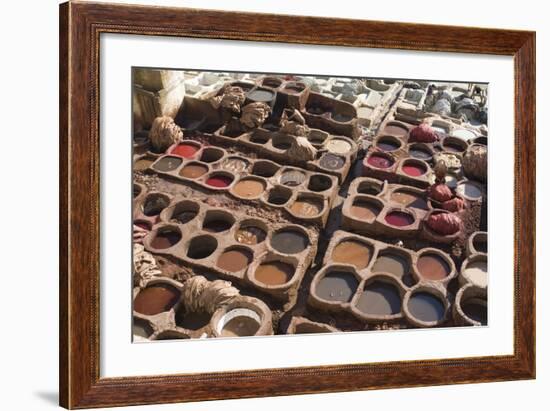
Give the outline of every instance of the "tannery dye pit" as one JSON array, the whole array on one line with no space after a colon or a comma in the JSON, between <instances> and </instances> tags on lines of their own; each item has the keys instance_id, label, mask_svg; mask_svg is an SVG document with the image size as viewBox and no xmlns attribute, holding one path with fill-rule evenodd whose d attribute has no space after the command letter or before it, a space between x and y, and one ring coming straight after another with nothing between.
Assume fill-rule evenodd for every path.
<instances>
[{"instance_id":1,"label":"tannery dye pit","mask_svg":"<svg viewBox=\"0 0 550 411\"><path fill-rule=\"evenodd\" d=\"M428 327L444 329L455 326L483 326L488 324L487 290L491 273L488 263L487 200L488 101L487 84L414 80L334 77L272 73L268 74L134 68L134 109L132 145L133 291L132 331L136 341L147 341L250 337L258 335L301 334L385 330Z\"/></svg>"}]
</instances>

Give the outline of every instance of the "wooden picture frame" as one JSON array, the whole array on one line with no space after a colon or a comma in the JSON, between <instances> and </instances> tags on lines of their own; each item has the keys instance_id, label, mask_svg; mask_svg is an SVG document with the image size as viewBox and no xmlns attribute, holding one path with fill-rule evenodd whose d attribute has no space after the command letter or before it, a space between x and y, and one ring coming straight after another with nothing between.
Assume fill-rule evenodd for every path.
<instances>
[{"instance_id":1,"label":"wooden picture frame","mask_svg":"<svg viewBox=\"0 0 550 411\"><path fill-rule=\"evenodd\" d=\"M69 408L83 408L268 396L527 379L535 378L535 32L306 17L212 11L191 9L70 2L60 5L60 405ZM515 126L514 355L469 358L292 368L145 377L100 378L99 361L100 345L99 330L99 54L101 33L210 38L445 52L476 53L513 56L515 76Z\"/></svg>"}]
</instances>

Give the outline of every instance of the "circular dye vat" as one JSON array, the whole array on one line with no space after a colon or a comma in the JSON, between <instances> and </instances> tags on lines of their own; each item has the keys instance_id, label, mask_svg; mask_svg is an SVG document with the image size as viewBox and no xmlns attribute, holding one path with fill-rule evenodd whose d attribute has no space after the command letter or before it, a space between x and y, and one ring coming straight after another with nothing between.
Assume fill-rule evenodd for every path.
<instances>
[{"instance_id":1,"label":"circular dye vat","mask_svg":"<svg viewBox=\"0 0 550 411\"><path fill-rule=\"evenodd\" d=\"M407 136L409 132L407 128L404 126L394 123L389 123L384 129L384 133L399 137L403 137Z\"/></svg>"},{"instance_id":2,"label":"circular dye vat","mask_svg":"<svg viewBox=\"0 0 550 411\"><path fill-rule=\"evenodd\" d=\"M160 195L154 195L154 194L147 197L143 204L143 214L146 216L151 217L159 215L162 211L165 208L169 205L169 201L167 197Z\"/></svg>"},{"instance_id":3,"label":"circular dye vat","mask_svg":"<svg viewBox=\"0 0 550 411\"><path fill-rule=\"evenodd\" d=\"M209 256L216 250L217 246L217 240L213 237L206 235L202 235L193 238L190 243L187 252L187 256L192 259L201 259L205 258Z\"/></svg>"},{"instance_id":4,"label":"circular dye vat","mask_svg":"<svg viewBox=\"0 0 550 411\"><path fill-rule=\"evenodd\" d=\"M306 108L306 109L308 113L315 115L320 115L325 117L329 117L331 112L331 110L330 109L326 109L323 107L315 105L311 105Z\"/></svg>"},{"instance_id":5,"label":"circular dye vat","mask_svg":"<svg viewBox=\"0 0 550 411\"><path fill-rule=\"evenodd\" d=\"M483 194L481 190L477 185L467 181L459 184L456 189L457 193L463 196L474 199L479 199L483 196L481 195Z\"/></svg>"},{"instance_id":6,"label":"circular dye vat","mask_svg":"<svg viewBox=\"0 0 550 411\"><path fill-rule=\"evenodd\" d=\"M371 269L372 273L389 273L394 275L398 278L401 279L409 273L410 266L408 260L402 256L398 254L386 253L379 256L374 263Z\"/></svg>"},{"instance_id":7,"label":"circular dye vat","mask_svg":"<svg viewBox=\"0 0 550 411\"><path fill-rule=\"evenodd\" d=\"M205 148L202 153L200 159L202 161L208 163L212 163L217 161L223 157L224 153L222 150L215 148Z\"/></svg>"},{"instance_id":8,"label":"circular dye vat","mask_svg":"<svg viewBox=\"0 0 550 411\"><path fill-rule=\"evenodd\" d=\"M353 118L353 116L343 113L332 113L332 117L331 115L332 120L336 121L337 122L348 122L352 120Z\"/></svg>"},{"instance_id":9,"label":"circular dye vat","mask_svg":"<svg viewBox=\"0 0 550 411\"><path fill-rule=\"evenodd\" d=\"M372 253L372 247L369 246L359 241L351 240L346 240L341 242L334 248L331 256L333 261L337 263L353 264L359 271L367 267L370 261Z\"/></svg>"},{"instance_id":10,"label":"circular dye vat","mask_svg":"<svg viewBox=\"0 0 550 411\"><path fill-rule=\"evenodd\" d=\"M474 240L473 242L473 246L476 251L479 252L483 253L487 253L488 248L486 239L478 238L481 236L477 236Z\"/></svg>"},{"instance_id":11,"label":"circular dye vat","mask_svg":"<svg viewBox=\"0 0 550 411\"><path fill-rule=\"evenodd\" d=\"M344 158L341 157L332 153L326 153L321 156L319 164L322 167L329 170L336 170L340 169L344 166L345 162Z\"/></svg>"},{"instance_id":12,"label":"circular dye vat","mask_svg":"<svg viewBox=\"0 0 550 411\"><path fill-rule=\"evenodd\" d=\"M150 244L152 248L159 249L166 249L172 247L180 241L182 236L180 232L174 229L165 230L158 232L153 239Z\"/></svg>"},{"instance_id":13,"label":"circular dye vat","mask_svg":"<svg viewBox=\"0 0 550 411\"><path fill-rule=\"evenodd\" d=\"M327 133L325 133L319 130L312 129L307 137L308 141L315 146L322 146L327 138Z\"/></svg>"},{"instance_id":14,"label":"circular dye vat","mask_svg":"<svg viewBox=\"0 0 550 411\"><path fill-rule=\"evenodd\" d=\"M233 192L237 195L241 197L250 199L259 197L264 191L266 186L264 182L260 180L252 179L243 179L238 181L233 188Z\"/></svg>"},{"instance_id":15,"label":"circular dye vat","mask_svg":"<svg viewBox=\"0 0 550 411\"><path fill-rule=\"evenodd\" d=\"M256 334L260 328L259 317L254 311L246 309L235 309L225 315L230 318L223 326L220 332L220 337L239 337L252 336ZM246 315L240 315L236 313L241 313ZM231 314L235 313L235 315Z\"/></svg>"},{"instance_id":16,"label":"circular dye vat","mask_svg":"<svg viewBox=\"0 0 550 411\"><path fill-rule=\"evenodd\" d=\"M252 134L250 138L250 142L257 144L261 144L262 145L267 143L270 139L271 138L269 134L255 130Z\"/></svg>"},{"instance_id":17,"label":"circular dye vat","mask_svg":"<svg viewBox=\"0 0 550 411\"><path fill-rule=\"evenodd\" d=\"M486 287L488 282L487 269L487 262L483 260L479 261L474 261L468 264L465 269L463 274L470 282L481 287Z\"/></svg>"},{"instance_id":18,"label":"circular dye vat","mask_svg":"<svg viewBox=\"0 0 550 411\"><path fill-rule=\"evenodd\" d=\"M185 224L191 221L197 216L198 212L194 210L182 210L184 211L177 212L172 215L171 221L173 221L180 224Z\"/></svg>"},{"instance_id":19,"label":"circular dye vat","mask_svg":"<svg viewBox=\"0 0 550 411\"><path fill-rule=\"evenodd\" d=\"M463 147L456 143L450 142L444 142L443 146L446 152L447 151L453 153L460 153L464 151L465 150Z\"/></svg>"},{"instance_id":20,"label":"circular dye vat","mask_svg":"<svg viewBox=\"0 0 550 411\"><path fill-rule=\"evenodd\" d=\"M418 148L410 148L408 151L409 155L414 158L422 160L428 160L432 157L431 153L426 150L425 150Z\"/></svg>"},{"instance_id":21,"label":"circular dye vat","mask_svg":"<svg viewBox=\"0 0 550 411\"><path fill-rule=\"evenodd\" d=\"M329 177L324 175L317 174L312 176L311 175L308 185L308 189L315 192L321 192L330 189L332 186L332 181Z\"/></svg>"},{"instance_id":22,"label":"circular dye vat","mask_svg":"<svg viewBox=\"0 0 550 411\"><path fill-rule=\"evenodd\" d=\"M409 214L404 212L398 211L392 211L386 215L385 220L389 225L397 227L403 227L408 226L414 223L414 218Z\"/></svg>"},{"instance_id":23,"label":"circular dye vat","mask_svg":"<svg viewBox=\"0 0 550 411\"><path fill-rule=\"evenodd\" d=\"M420 256L417 262L417 268L422 277L426 279L435 281L444 279L450 274L451 270L449 265L446 260L439 255L435 253L425 253Z\"/></svg>"},{"instance_id":24,"label":"circular dye vat","mask_svg":"<svg viewBox=\"0 0 550 411\"><path fill-rule=\"evenodd\" d=\"M287 229L283 229L273 234L270 242L273 249L285 254L296 254L301 252L306 249L309 245L309 240L305 234L299 231Z\"/></svg>"},{"instance_id":25,"label":"circular dye vat","mask_svg":"<svg viewBox=\"0 0 550 411\"><path fill-rule=\"evenodd\" d=\"M222 253L218 259L217 266L222 269L231 272L238 272L244 269L249 265L252 260L252 253L246 250L242 249L231 249L233 250L228 250Z\"/></svg>"},{"instance_id":26,"label":"circular dye vat","mask_svg":"<svg viewBox=\"0 0 550 411\"><path fill-rule=\"evenodd\" d=\"M367 285L357 301L357 309L363 313L378 316L385 316L400 313L401 309L401 297L397 287L392 284L380 281L374 281Z\"/></svg>"},{"instance_id":27,"label":"circular dye vat","mask_svg":"<svg viewBox=\"0 0 550 411\"><path fill-rule=\"evenodd\" d=\"M371 195L375 196L379 194L382 190L382 184L378 184L366 181L364 182L359 184L357 191L358 193Z\"/></svg>"},{"instance_id":28,"label":"circular dye vat","mask_svg":"<svg viewBox=\"0 0 550 411\"><path fill-rule=\"evenodd\" d=\"M487 325L487 309L486 302L480 299L475 298L471 298L467 300L462 302L461 302L460 306L465 315L472 320L480 323L483 325Z\"/></svg>"},{"instance_id":29,"label":"circular dye vat","mask_svg":"<svg viewBox=\"0 0 550 411\"><path fill-rule=\"evenodd\" d=\"M369 156L367 160L367 163L372 166L378 168L385 169L390 167L394 164L393 160L384 156L374 153Z\"/></svg>"},{"instance_id":30,"label":"circular dye vat","mask_svg":"<svg viewBox=\"0 0 550 411\"><path fill-rule=\"evenodd\" d=\"M468 140L476 137L476 135L474 132L464 129L457 129L452 131L450 135L461 139L465 141L469 141Z\"/></svg>"},{"instance_id":31,"label":"circular dye vat","mask_svg":"<svg viewBox=\"0 0 550 411\"><path fill-rule=\"evenodd\" d=\"M380 149L387 152L391 152L396 150L400 148L400 144L396 141L389 139L381 139L377 141L376 146Z\"/></svg>"},{"instance_id":32,"label":"circular dye vat","mask_svg":"<svg viewBox=\"0 0 550 411\"><path fill-rule=\"evenodd\" d=\"M291 204L290 210L296 215L303 217L310 217L317 216L323 209L323 201L319 199L311 199L313 198L301 199L299 198Z\"/></svg>"},{"instance_id":33,"label":"circular dye vat","mask_svg":"<svg viewBox=\"0 0 550 411\"><path fill-rule=\"evenodd\" d=\"M144 338L148 338L152 335L154 331L150 324L146 321L142 319L138 318L133 318L132 332L134 336L138 336Z\"/></svg>"},{"instance_id":34,"label":"circular dye vat","mask_svg":"<svg viewBox=\"0 0 550 411\"><path fill-rule=\"evenodd\" d=\"M443 302L438 298L430 293L421 291L413 294L410 298L408 304L408 308L411 315L417 319L426 322L435 322L443 319L445 312L445 308Z\"/></svg>"},{"instance_id":35,"label":"circular dye vat","mask_svg":"<svg viewBox=\"0 0 550 411\"><path fill-rule=\"evenodd\" d=\"M288 282L292 277L296 269L291 264L275 261L260 264L256 270L254 274L254 278L259 282L266 285L271 286L276 286L284 284Z\"/></svg>"},{"instance_id":36,"label":"circular dye vat","mask_svg":"<svg viewBox=\"0 0 550 411\"><path fill-rule=\"evenodd\" d=\"M201 147L195 146L197 145L183 143L182 144L178 144L171 152L171 154L177 155L186 158L190 159L194 157L199 149Z\"/></svg>"},{"instance_id":37,"label":"circular dye vat","mask_svg":"<svg viewBox=\"0 0 550 411\"><path fill-rule=\"evenodd\" d=\"M370 201L360 200L355 200L350 209L351 216L363 221L371 221L375 219L380 212L382 208L379 204Z\"/></svg>"},{"instance_id":38,"label":"circular dye vat","mask_svg":"<svg viewBox=\"0 0 550 411\"><path fill-rule=\"evenodd\" d=\"M453 189L457 189L456 188L458 184L458 181L456 177L450 174L447 174L445 177L445 184L450 187L449 188Z\"/></svg>"},{"instance_id":39,"label":"circular dye vat","mask_svg":"<svg viewBox=\"0 0 550 411\"><path fill-rule=\"evenodd\" d=\"M228 158L223 162L222 167L226 170L231 171L237 173L243 171L247 168L248 164L248 162L242 159L236 158Z\"/></svg>"},{"instance_id":40,"label":"circular dye vat","mask_svg":"<svg viewBox=\"0 0 550 411\"><path fill-rule=\"evenodd\" d=\"M272 101L275 95L275 93L271 91L267 90L259 89L255 89L249 92L248 92L246 97L250 100L257 102L262 102L267 103Z\"/></svg>"},{"instance_id":41,"label":"circular dye vat","mask_svg":"<svg viewBox=\"0 0 550 411\"><path fill-rule=\"evenodd\" d=\"M155 159L147 158L143 158L138 160L134 163L134 171L143 171L150 167L150 166L154 163Z\"/></svg>"},{"instance_id":42,"label":"circular dye vat","mask_svg":"<svg viewBox=\"0 0 550 411\"><path fill-rule=\"evenodd\" d=\"M291 147L292 143L291 139L285 136L278 136L272 140L273 147L282 150L287 150Z\"/></svg>"},{"instance_id":43,"label":"circular dye vat","mask_svg":"<svg viewBox=\"0 0 550 411\"><path fill-rule=\"evenodd\" d=\"M155 170L163 172L167 172L171 171L175 169L181 165L183 161L182 159L178 157L166 156L157 161L153 166Z\"/></svg>"},{"instance_id":44,"label":"circular dye vat","mask_svg":"<svg viewBox=\"0 0 550 411\"><path fill-rule=\"evenodd\" d=\"M279 167L274 163L266 161L261 161L261 160L255 162L253 167L252 170L252 174L268 178L273 176L278 171Z\"/></svg>"},{"instance_id":45,"label":"circular dye vat","mask_svg":"<svg viewBox=\"0 0 550 411\"><path fill-rule=\"evenodd\" d=\"M411 163L407 163L402 166L402 169L403 173L409 176L416 177L424 175L427 171L426 167L424 165Z\"/></svg>"},{"instance_id":46,"label":"circular dye vat","mask_svg":"<svg viewBox=\"0 0 550 411\"><path fill-rule=\"evenodd\" d=\"M354 275L345 271L332 271L324 276L317 284L315 289L315 293L319 298L328 301L350 302L355 292L359 283Z\"/></svg>"},{"instance_id":47,"label":"circular dye vat","mask_svg":"<svg viewBox=\"0 0 550 411\"><path fill-rule=\"evenodd\" d=\"M181 309L176 313L176 324L180 327L191 330L198 330L208 325L211 318L211 314L207 313L191 312L187 312Z\"/></svg>"},{"instance_id":48,"label":"circular dye vat","mask_svg":"<svg viewBox=\"0 0 550 411\"><path fill-rule=\"evenodd\" d=\"M134 221L134 225L139 227L147 231L150 231L152 227L152 224L150 223L151 222L138 220L139 221Z\"/></svg>"},{"instance_id":49,"label":"circular dye vat","mask_svg":"<svg viewBox=\"0 0 550 411\"><path fill-rule=\"evenodd\" d=\"M287 203L291 196L291 193L283 190L277 189L272 189L269 193L267 201L271 204L276 205L283 205Z\"/></svg>"},{"instance_id":50,"label":"circular dye vat","mask_svg":"<svg viewBox=\"0 0 550 411\"><path fill-rule=\"evenodd\" d=\"M421 195L412 192L404 191L394 191L391 195L391 200L402 205L403 207L407 207L419 209L424 210L428 210L428 206L427 201L423 199Z\"/></svg>"},{"instance_id":51,"label":"circular dye vat","mask_svg":"<svg viewBox=\"0 0 550 411\"><path fill-rule=\"evenodd\" d=\"M235 239L240 243L250 245L255 245L260 243L264 241L266 237L266 232L262 229L258 227L254 226L246 226L238 229L235 235Z\"/></svg>"},{"instance_id":52,"label":"circular dye vat","mask_svg":"<svg viewBox=\"0 0 550 411\"><path fill-rule=\"evenodd\" d=\"M305 173L297 170L287 170L282 173L279 179L281 184L286 186L293 187L298 186L304 182L306 177Z\"/></svg>"},{"instance_id":53,"label":"circular dye vat","mask_svg":"<svg viewBox=\"0 0 550 411\"><path fill-rule=\"evenodd\" d=\"M440 127L432 125L433 126L431 126L433 130L440 134L445 134L447 133L447 129L443 127Z\"/></svg>"},{"instance_id":54,"label":"circular dye vat","mask_svg":"<svg viewBox=\"0 0 550 411\"><path fill-rule=\"evenodd\" d=\"M209 186L219 188L225 188L229 186L232 182L234 178L226 175L223 175L217 174L210 177L206 180L206 184Z\"/></svg>"},{"instance_id":55,"label":"circular dye vat","mask_svg":"<svg viewBox=\"0 0 550 411\"><path fill-rule=\"evenodd\" d=\"M144 315L154 315L168 311L178 302L181 292L175 287L168 284L154 284L141 290L134 299L133 306L134 311Z\"/></svg>"},{"instance_id":56,"label":"circular dye vat","mask_svg":"<svg viewBox=\"0 0 550 411\"><path fill-rule=\"evenodd\" d=\"M183 177L191 179L195 179L203 175L208 172L208 167L204 165L197 163L192 163L186 165L180 170L179 175Z\"/></svg>"},{"instance_id":57,"label":"circular dye vat","mask_svg":"<svg viewBox=\"0 0 550 411\"><path fill-rule=\"evenodd\" d=\"M233 225L233 220L229 218L217 218L208 218L204 220L203 226L203 230L209 232L214 233L218 233L226 231L230 229Z\"/></svg>"},{"instance_id":58,"label":"circular dye vat","mask_svg":"<svg viewBox=\"0 0 550 411\"><path fill-rule=\"evenodd\" d=\"M327 143L326 147L329 152L337 154L346 154L351 151L352 147L352 145L348 142L344 140L340 139L332 139Z\"/></svg>"}]
</instances>

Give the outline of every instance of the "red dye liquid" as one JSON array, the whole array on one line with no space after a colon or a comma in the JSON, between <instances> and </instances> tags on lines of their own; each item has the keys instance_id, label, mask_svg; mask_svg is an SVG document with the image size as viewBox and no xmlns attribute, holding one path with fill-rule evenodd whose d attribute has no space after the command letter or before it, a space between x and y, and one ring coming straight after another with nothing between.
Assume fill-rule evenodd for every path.
<instances>
[{"instance_id":1,"label":"red dye liquid","mask_svg":"<svg viewBox=\"0 0 550 411\"><path fill-rule=\"evenodd\" d=\"M426 171L424 167L417 165L411 164L407 164L402 167L403 172L408 175L416 177L425 174Z\"/></svg>"},{"instance_id":2,"label":"red dye liquid","mask_svg":"<svg viewBox=\"0 0 550 411\"><path fill-rule=\"evenodd\" d=\"M414 221L413 217L407 213L396 211L388 213L385 217L385 221L389 224L393 226L400 227L411 225Z\"/></svg>"},{"instance_id":3,"label":"red dye liquid","mask_svg":"<svg viewBox=\"0 0 550 411\"><path fill-rule=\"evenodd\" d=\"M393 163L393 161L385 157L377 155L373 155L368 158L367 162L368 164L378 168L389 168Z\"/></svg>"},{"instance_id":4,"label":"red dye liquid","mask_svg":"<svg viewBox=\"0 0 550 411\"><path fill-rule=\"evenodd\" d=\"M193 158L199 149L197 146L189 144L179 144L172 150L171 154L177 155L186 158Z\"/></svg>"},{"instance_id":5,"label":"red dye liquid","mask_svg":"<svg viewBox=\"0 0 550 411\"><path fill-rule=\"evenodd\" d=\"M206 182L206 184L213 187L224 188L230 185L232 181L232 179L228 177L224 176L216 176L209 178Z\"/></svg>"}]
</instances>

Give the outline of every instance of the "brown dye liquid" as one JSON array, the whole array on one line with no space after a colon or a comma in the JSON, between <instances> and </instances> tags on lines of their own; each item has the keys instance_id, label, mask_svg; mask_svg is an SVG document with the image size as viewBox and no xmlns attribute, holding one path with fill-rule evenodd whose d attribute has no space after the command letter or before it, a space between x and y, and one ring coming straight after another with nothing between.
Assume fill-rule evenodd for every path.
<instances>
[{"instance_id":1,"label":"brown dye liquid","mask_svg":"<svg viewBox=\"0 0 550 411\"><path fill-rule=\"evenodd\" d=\"M205 174L208 170L206 166L198 164L190 164L185 166L180 170L179 175L186 178L195 179Z\"/></svg>"},{"instance_id":2,"label":"brown dye liquid","mask_svg":"<svg viewBox=\"0 0 550 411\"><path fill-rule=\"evenodd\" d=\"M174 231L164 231L157 234L151 242L151 246L156 249L166 249L171 247L178 243L181 239L181 233Z\"/></svg>"},{"instance_id":3,"label":"brown dye liquid","mask_svg":"<svg viewBox=\"0 0 550 411\"><path fill-rule=\"evenodd\" d=\"M252 336L256 334L260 327L260 324L254 319L250 317L246 316L238 316L233 318L226 323L222 329L220 333L222 337L233 337Z\"/></svg>"},{"instance_id":4,"label":"brown dye liquid","mask_svg":"<svg viewBox=\"0 0 550 411\"><path fill-rule=\"evenodd\" d=\"M391 200L398 203L403 205L405 207L415 208L424 210L428 210L428 204L420 195L412 193L401 191L397 191L392 193Z\"/></svg>"},{"instance_id":5,"label":"brown dye liquid","mask_svg":"<svg viewBox=\"0 0 550 411\"><path fill-rule=\"evenodd\" d=\"M334 262L352 264L356 266L358 270L361 270L368 266L372 252L372 248L358 241L350 240L340 242L335 248L332 253L332 259Z\"/></svg>"},{"instance_id":6,"label":"brown dye liquid","mask_svg":"<svg viewBox=\"0 0 550 411\"><path fill-rule=\"evenodd\" d=\"M217 262L217 266L222 269L231 272L238 272L242 270L248 266L252 259L252 254L246 251L237 249L225 251L220 257Z\"/></svg>"},{"instance_id":7,"label":"brown dye liquid","mask_svg":"<svg viewBox=\"0 0 550 411\"><path fill-rule=\"evenodd\" d=\"M357 307L361 312L379 316L392 315L401 312L401 297L398 290L394 285L380 281L374 281L366 287L357 302Z\"/></svg>"},{"instance_id":8,"label":"brown dye liquid","mask_svg":"<svg viewBox=\"0 0 550 411\"><path fill-rule=\"evenodd\" d=\"M282 253L289 254L296 254L301 252L307 248L309 244L308 238L302 233L297 231L291 230L282 230L277 232L272 236L271 240L271 244L274 249Z\"/></svg>"},{"instance_id":9,"label":"brown dye liquid","mask_svg":"<svg viewBox=\"0 0 550 411\"><path fill-rule=\"evenodd\" d=\"M154 165L154 169L160 171L164 172L168 172L173 170L177 168L183 162L181 158L168 156L161 159Z\"/></svg>"},{"instance_id":10,"label":"brown dye liquid","mask_svg":"<svg viewBox=\"0 0 550 411\"><path fill-rule=\"evenodd\" d=\"M408 305L408 309L413 316L418 319L425 322L432 322L441 320L443 318L445 310L443 303L438 298L427 292L417 292L411 296Z\"/></svg>"},{"instance_id":11,"label":"brown dye liquid","mask_svg":"<svg viewBox=\"0 0 550 411\"><path fill-rule=\"evenodd\" d=\"M235 238L238 242L243 244L252 245L258 244L264 241L266 237L266 232L258 227L250 226L245 227L240 227L236 234Z\"/></svg>"},{"instance_id":12,"label":"brown dye liquid","mask_svg":"<svg viewBox=\"0 0 550 411\"><path fill-rule=\"evenodd\" d=\"M371 221L375 219L381 210L379 205L366 201L355 201L352 206L350 210L351 215L356 218L360 220L367 221Z\"/></svg>"},{"instance_id":13,"label":"brown dye liquid","mask_svg":"<svg viewBox=\"0 0 550 411\"><path fill-rule=\"evenodd\" d=\"M257 281L264 284L273 286L277 285L281 285L287 283L291 278L294 273L295 269L292 265L286 263L274 261L275 262L270 262L261 264L256 270L254 276Z\"/></svg>"},{"instance_id":14,"label":"brown dye liquid","mask_svg":"<svg viewBox=\"0 0 550 411\"><path fill-rule=\"evenodd\" d=\"M315 294L324 300L331 301L349 302L357 289L358 281L353 274L343 271L332 271L323 277L319 282L315 290Z\"/></svg>"},{"instance_id":15,"label":"brown dye liquid","mask_svg":"<svg viewBox=\"0 0 550 411\"><path fill-rule=\"evenodd\" d=\"M320 201L313 200L307 199L302 200L297 200L291 205L290 209L294 214L305 217L310 217L318 215L322 210L322 205Z\"/></svg>"},{"instance_id":16,"label":"brown dye liquid","mask_svg":"<svg viewBox=\"0 0 550 411\"><path fill-rule=\"evenodd\" d=\"M180 297L180 291L173 286L166 284L154 284L156 285L149 286L139 292L134 300L133 308L135 311L145 315L155 315L169 310L176 304Z\"/></svg>"},{"instance_id":17,"label":"brown dye liquid","mask_svg":"<svg viewBox=\"0 0 550 411\"><path fill-rule=\"evenodd\" d=\"M144 158L144 159L137 160L134 164L134 170L137 171L143 171L150 167L153 163L154 161L154 159L148 159Z\"/></svg>"},{"instance_id":18,"label":"brown dye liquid","mask_svg":"<svg viewBox=\"0 0 550 411\"><path fill-rule=\"evenodd\" d=\"M255 198L259 196L265 189L265 185L262 181L250 179L245 179L236 183L233 189L234 193L244 198Z\"/></svg>"},{"instance_id":19,"label":"brown dye liquid","mask_svg":"<svg viewBox=\"0 0 550 411\"><path fill-rule=\"evenodd\" d=\"M427 253L420 256L417 263L417 267L422 277L428 280L440 280L446 278L450 272L450 268L448 264L440 255Z\"/></svg>"},{"instance_id":20,"label":"brown dye liquid","mask_svg":"<svg viewBox=\"0 0 550 411\"><path fill-rule=\"evenodd\" d=\"M389 273L394 275L398 278L402 278L408 274L410 268L408 263L406 259L399 255L395 254L383 254L378 257L373 265L371 270L373 273L382 272Z\"/></svg>"}]
</instances>

